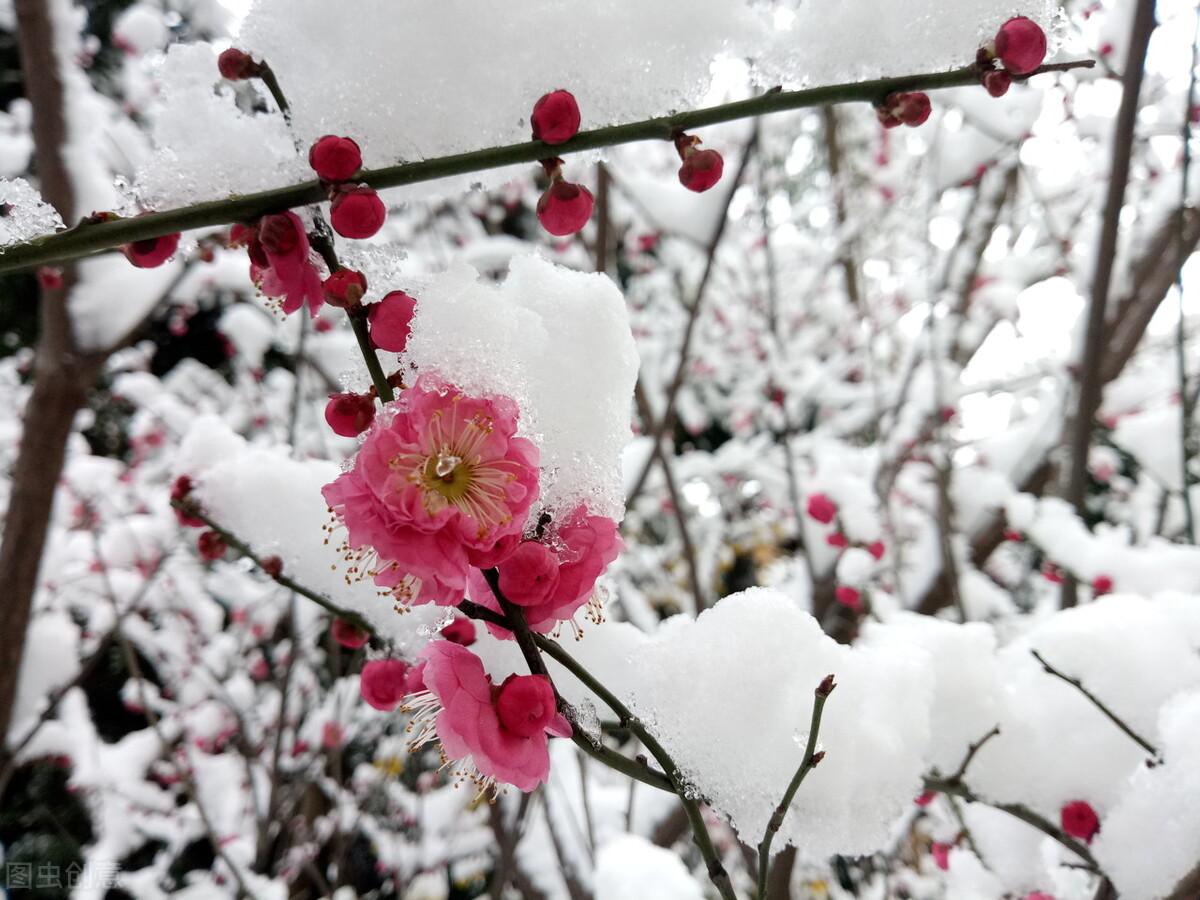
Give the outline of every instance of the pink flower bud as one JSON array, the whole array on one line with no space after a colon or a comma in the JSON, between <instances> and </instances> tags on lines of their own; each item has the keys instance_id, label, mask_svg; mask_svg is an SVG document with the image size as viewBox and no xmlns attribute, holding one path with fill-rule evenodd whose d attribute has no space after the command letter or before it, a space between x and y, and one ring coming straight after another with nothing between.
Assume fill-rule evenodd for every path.
<instances>
[{"instance_id":1,"label":"pink flower bud","mask_svg":"<svg viewBox=\"0 0 1200 900\"><path fill-rule=\"evenodd\" d=\"M860 592L851 586L841 585L835 589L835 598L837 602L855 612L860 612L862 609L862 602Z\"/></svg>"},{"instance_id":2,"label":"pink flower bud","mask_svg":"<svg viewBox=\"0 0 1200 900\"><path fill-rule=\"evenodd\" d=\"M343 237L354 239L363 239L371 237L378 232L384 223L387 214L386 207L374 189L365 186L339 188L332 199L330 218L334 230Z\"/></svg>"},{"instance_id":3,"label":"pink flower bud","mask_svg":"<svg viewBox=\"0 0 1200 900\"><path fill-rule=\"evenodd\" d=\"M368 661L363 667L360 676L360 692L363 699L370 706L381 711L389 711L395 708L407 694L406 679L409 667L403 661L392 659Z\"/></svg>"},{"instance_id":4,"label":"pink flower bud","mask_svg":"<svg viewBox=\"0 0 1200 900\"><path fill-rule=\"evenodd\" d=\"M989 95L993 97L1000 97L1006 94L1011 86L1012 80L1011 76L1008 71L996 70L990 70L985 73L982 78L982 83Z\"/></svg>"},{"instance_id":5,"label":"pink flower bud","mask_svg":"<svg viewBox=\"0 0 1200 900\"><path fill-rule=\"evenodd\" d=\"M499 584L501 592L513 603L523 606L535 606L544 602L557 587L559 578L559 564L557 556L543 544L533 541L527 541L520 544L499 566Z\"/></svg>"},{"instance_id":6,"label":"pink flower bud","mask_svg":"<svg viewBox=\"0 0 1200 900\"><path fill-rule=\"evenodd\" d=\"M197 548L201 557L208 561L215 561L221 559L227 551L227 545L224 538L217 532L213 530L207 530L199 535L197 542Z\"/></svg>"},{"instance_id":7,"label":"pink flower bud","mask_svg":"<svg viewBox=\"0 0 1200 900\"><path fill-rule=\"evenodd\" d=\"M559 89L543 95L536 103L531 116L532 132L534 140L540 140L548 144L560 144L570 139L578 132L581 121L581 115L576 99L569 91Z\"/></svg>"},{"instance_id":8,"label":"pink flower bud","mask_svg":"<svg viewBox=\"0 0 1200 900\"><path fill-rule=\"evenodd\" d=\"M931 854L937 867L942 870L948 870L949 866L949 855L951 848L951 844L941 843L933 843L931 849Z\"/></svg>"},{"instance_id":9,"label":"pink flower bud","mask_svg":"<svg viewBox=\"0 0 1200 900\"><path fill-rule=\"evenodd\" d=\"M717 150L708 149L704 150L694 150L686 155L678 172L679 181L685 187L695 192L704 192L718 183L723 171L723 158Z\"/></svg>"},{"instance_id":10,"label":"pink flower bud","mask_svg":"<svg viewBox=\"0 0 1200 900\"><path fill-rule=\"evenodd\" d=\"M331 633L335 641L344 648L351 649L358 649L365 645L370 637L369 633L348 620L341 618L335 618L331 624Z\"/></svg>"},{"instance_id":11,"label":"pink flower bud","mask_svg":"<svg viewBox=\"0 0 1200 900\"><path fill-rule=\"evenodd\" d=\"M180 232L130 243L122 246L121 250L129 261L137 268L154 268L166 262L176 252L181 236Z\"/></svg>"},{"instance_id":12,"label":"pink flower bud","mask_svg":"<svg viewBox=\"0 0 1200 900\"><path fill-rule=\"evenodd\" d=\"M314 142L310 149L309 156L310 165L321 180L329 182L339 182L348 181L362 166L361 151L358 144L351 138L332 135L325 135Z\"/></svg>"},{"instance_id":13,"label":"pink flower bud","mask_svg":"<svg viewBox=\"0 0 1200 900\"><path fill-rule=\"evenodd\" d=\"M573 234L581 230L590 218L594 204L594 197L588 189L580 185L556 179L543 194L539 200L536 209L538 219L547 232L556 236L564 236Z\"/></svg>"},{"instance_id":14,"label":"pink flower bud","mask_svg":"<svg viewBox=\"0 0 1200 900\"><path fill-rule=\"evenodd\" d=\"M919 807L927 807L936 798L937 793L933 791L926 791L915 798L914 803Z\"/></svg>"},{"instance_id":15,"label":"pink flower bud","mask_svg":"<svg viewBox=\"0 0 1200 900\"><path fill-rule=\"evenodd\" d=\"M1019 530L1011 529L1006 529L1003 533L1003 537L1005 541L1015 542L1019 542L1023 540L1023 536Z\"/></svg>"},{"instance_id":16,"label":"pink flower bud","mask_svg":"<svg viewBox=\"0 0 1200 900\"><path fill-rule=\"evenodd\" d=\"M823 493L810 494L807 504L807 514L816 521L825 524L831 523L837 514L838 509L835 503Z\"/></svg>"},{"instance_id":17,"label":"pink flower bud","mask_svg":"<svg viewBox=\"0 0 1200 900\"><path fill-rule=\"evenodd\" d=\"M1111 577L1102 574L1093 579L1092 586L1093 593L1097 596L1103 595L1111 592L1113 588L1113 581Z\"/></svg>"},{"instance_id":18,"label":"pink flower bud","mask_svg":"<svg viewBox=\"0 0 1200 900\"><path fill-rule=\"evenodd\" d=\"M830 546L837 548L844 548L848 546L848 540L846 536L839 532L835 532L826 536L826 543Z\"/></svg>"},{"instance_id":19,"label":"pink flower bud","mask_svg":"<svg viewBox=\"0 0 1200 900\"><path fill-rule=\"evenodd\" d=\"M218 69L222 77L228 80L242 80L258 76L261 72L261 64L253 60L249 54L234 48L229 48L221 53L218 58Z\"/></svg>"},{"instance_id":20,"label":"pink flower bud","mask_svg":"<svg viewBox=\"0 0 1200 900\"><path fill-rule=\"evenodd\" d=\"M881 560L885 554L886 550L885 544L881 541L877 540L867 545L866 549L875 560Z\"/></svg>"},{"instance_id":21,"label":"pink flower bud","mask_svg":"<svg viewBox=\"0 0 1200 900\"><path fill-rule=\"evenodd\" d=\"M443 638L464 647L472 645L477 640L476 626L470 619L459 617L442 628L440 632Z\"/></svg>"},{"instance_id":22,"label":"pink flower bud","mask_svg":"<svg viewBox=\"0 0 1200 900\"><path fill-rule=\"evenodd\" d=\"M262 571L270 577L276 579L282 575L283 567L282 559L277 555L271 555L262 559L261 566Z\"/></svg>"},{"instance_id":23,"label":"pink flower bud","mask_svg":"<svg viewBox=\"0 0 1200 900\"><path fill-rule=\"evenodd\" d=\"M1100 822L1097 814L1089 803L1081 800L1068 802L1061 808L1060 817L1063 830L1067 835L1089 843L1100 830Z\"/></svg>"},{"instance_id":24,"label":"pink flower bud","mask_svg":"<svg viewBox=\"0 0 1200 900\"><path fill-rule=\"evenodd\" d=\"M403 352L411 331L411 321L415 312L416 300L402 291L393 291L384 296L381 301L369 307L369 331L372 344L378 349L393 352Z\"/></svg>"},{"instance_id":25,"label":"pink flower bud","mask_svg":"<svg viewBox=\"0 0 1200 900\"><path fill-rule=\"evenodd\" d=\"M996 54L1005 68L1011 73L1017 75L1024 75L1034 71L1041 65L1045 58L1047 50L1047 38L1041 27L1027 17L1019 16L1010 19L1001 26L994 39Z\"/></svg>"},{"instance_id":26,"label":"pink flower bud","mask_svg":"<svg viewBox=\"0 0 1200 900\"><path fill-rule=\"evenodd\" d=\"M340 308L350 308L359 304L367 289L367 282L364 275L360 272L342 267L330 274L323 282L324 298L329 305Z\"/></svg>"},{"instance_id":27,"label":"pink flower bud","mask_svg":"<svg viewBox=\"0 0 1200 900\"><path fill-rule=\"evenodd\" d=\"M500 686L496 702L497 711L502 727L520 737L529 737L541 734L554 718L557 712L555 694L548 678L540 675L511 675Z\"/></svg>"},{"instance_id":28,"label":"pink flower bud","mask_svg":"<svg viewBox=\"0 0 1200 900\"><path fill-rule=\"evenodd\" d=\"M355 437L367 430L372 424L375 414L375 404L373 398L367 394L348 393L331 394L325 410L325 418L330 427L336 434L346 437Z\"/></svg>"}]
</instances>

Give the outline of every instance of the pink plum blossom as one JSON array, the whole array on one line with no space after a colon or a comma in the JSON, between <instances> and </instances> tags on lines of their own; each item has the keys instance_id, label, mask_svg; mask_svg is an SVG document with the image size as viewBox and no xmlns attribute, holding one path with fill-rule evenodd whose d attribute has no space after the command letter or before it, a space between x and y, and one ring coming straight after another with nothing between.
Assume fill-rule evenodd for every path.
<instances>
[{"instance_id":1,"label":"pink plum blossom","mask_svg":"<svg viewBox=\"0 0 1200 900\"><path fill-rule=\"evenodd\" d=\"M348 534L342 549L355 577L372 577L377 585L389 589L399 607L430 602L453 606L463 599L471 566L491 562L498 544L519 537L530 508L538 494L538 450L530 441L515 436L519 414L514 402L504 397L474 398L429 376L422 376L382 411L363 443L352 468L323 489L323 495Z\"/></svg>"},{"instance_id":2,"label":"pink plum blossom","mask_svg":"<svg viewBox=\"0 0 1200 900\"><path fill-rule=\"evenodd\" d=\"M434 641L423 652L425 693L418 695L406 708L413 710L414 748L437 739L441 744L444 758L457 761L456 774L476 782L483 791L493 790L497 782L509 783L523 791L531 791L547 780L549 772L548 735L568 737L573 733L569 722L557 711L555 694L548 678L541 675L510 675L500 686L494 685L478 657L464 647L448 641Z\"/></svg>"}]
</instances>

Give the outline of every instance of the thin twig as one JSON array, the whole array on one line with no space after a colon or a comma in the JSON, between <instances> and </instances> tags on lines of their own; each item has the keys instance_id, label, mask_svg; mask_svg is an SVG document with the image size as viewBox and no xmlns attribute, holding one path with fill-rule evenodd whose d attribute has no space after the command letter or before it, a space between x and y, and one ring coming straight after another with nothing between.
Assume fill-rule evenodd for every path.
<instances>
[{"instance_id":1,"label":"thin twig","mask_svg":"<svg viewBox=\"0 0 1200 900\"><path fill-rule=\"evenodd\" d=\"M1138 734L1121 718L1116 714L1088 689L1084 685L1079 679L1066 675L1046 661L1044 657L1035 649L1030 649L1031 653L1043 667L1044 671L1062 680L1076 689L1125 734L1152 756L1156 764L1164 761L1157 748Z\"/></svg>"},{"instance_id":2,"label":"thin twig","mask_svg":"<svg viewBox=\"0 0 1200 900\"><path fill-rule=\"evenodd\" d=\"M1189 393L1185 346L1186 334L1183 283L1183 268L1188 255L1185 233L1187 216L1189 179L1191 164L1191 124L1197 74L1197 57L1200 46L1200 10L1197 10L1192 43L1188 87L1183 115L1181 136L1182 148L1180 203L1177 218L1176 247L1176 287L1178 302L1178 316L1176 334L1176 357L1179 385L1179 396L1181 420L1180 444L1181 456L1180 466L1181 492L1188 542L1194 545L1197 540L1194 513L1189 490L1192 482L1189 466L1191 445L1192 405Z\"/></svg>"},{"instance_id":3,"label":"thin twig","mask_svg":"<svg viewBox=\"0 0 1200 900\"><path fill-rule=\"evenodd\" d=\"M981 748L989 741L1001 733L999 725L996 725L982 737L976 741L969 744L967 752L955 773L951 776L951 780L961 782L964 777L969 766Z\"/></svg>"},{"instance_id":4,"label":"thin twig","mask_svg":"<svg viewBox=\"0 0 1200 900\"><path fill-rule=\"evenodd\" d=\"M781 828L795 795L808 773L819 764L824 757L824 751L816 751L821 720L825 703L836 686L832 673L822 680L814 691L814 700L807 743L801 763L769 820L763 837L758 846L757 900L766 900L771 845L776 834Z\"/></svg>"},{"instance_id":5,"label":"thin twig","mask_svg":"<svg viewBox=\"0 0 1200 900\"><path fill-rule=\"evenodd\" d=\"M646 461L626 499L626 507L630 508L642 491L651 468L657 459L666 459L662 441L674 426L676 402L686 376L687 367L690 360L690 351L708 285L716 266L716 257L729 217L729 207L757 146L759 133L756 128L743 148L738 168L727 188L727 193L713 233L707 246L705 266L687 309L687 316L677 362L666 392L663 411L656 425L647 419L647 432L653 439L651 455ZM647 406L647 416L652 414Z\"/></svg>"}]
</instances>

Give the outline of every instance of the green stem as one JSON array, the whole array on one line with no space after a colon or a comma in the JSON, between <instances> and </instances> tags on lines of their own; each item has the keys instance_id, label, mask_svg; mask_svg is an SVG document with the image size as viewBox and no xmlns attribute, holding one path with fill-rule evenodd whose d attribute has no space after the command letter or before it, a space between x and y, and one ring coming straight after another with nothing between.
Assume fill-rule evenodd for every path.
<instances>
[{"instance_id":1,"label":"green stem","mask_svg":"<svg viewBox=\"0 0 1200 900\"><path fill-rule=\"evenodd\" d=\"M758 847L758 865L757 900L766 900L771 845L776 834L781 828L794 797L806 776L824 758L824 753L816 750L824 705L835 686L832 674L823 679L814 692L814 700L810 723L810 728L803 758L785 791L780 802L771 815L762 840Z\"/></svg>"},{"instance_id":2,"label":"green stem","mask_svg":"<svg viewBox=\"0 0 1200 900\"><path fill-rule=\"evenodd\" d=\"M689 796L689 789L673 759L655 738L622 702L555 641L532 632L520 607L508 600L500 589L498 572L494 569L481 570L501 608L532 673L549 676L539 651L545 653L565 668L607 705L641 742L664 770L669 790L676 794L683 805L692 828L693 838L705 862L709 877L724 900L737 900L732 884L709 835L697 802ZM591 755L595 756L586 735L575 742ZM573 728L573 737L581 729Z\"/></svg>"},{"instance_id":3,"label":"green stem","mask_svg":"<svg viewBox=\"0 0 1200 900\"><path fill-rule=\"evenodd\" d=\"M887 78L792 91L772 90L753 98L681 113L581 132L567 142L552 147L536 140L362 171L355 179L378 189L396 187L637 141L670 140L678 130L691 130L725 122L803 108L858 101L875 103L895 91L933 90L977 84L979 75L973 65L948 71ZM0 256L0 273L63 261L179 231L252 221L266 214L326 201L326 190L317 179L294 185L215 200L175 209L101 223L81 225L10 246ZM1030 75L1094 67L1094 61L1084 60L1044 66Z\"/></svg>"},{"instance_id":4,"label":"green stem","mask_svg":"<svg viewBox=\"0 0 1200 900\"><path fill-rule=\"evenodd\" d=\"M382 402L391 402L394 398L394 392L383 370L369 336L368 322L365 312L348 312L348 317L355 335L360 350L378 395Z\"/></svg>"}]
</instances>

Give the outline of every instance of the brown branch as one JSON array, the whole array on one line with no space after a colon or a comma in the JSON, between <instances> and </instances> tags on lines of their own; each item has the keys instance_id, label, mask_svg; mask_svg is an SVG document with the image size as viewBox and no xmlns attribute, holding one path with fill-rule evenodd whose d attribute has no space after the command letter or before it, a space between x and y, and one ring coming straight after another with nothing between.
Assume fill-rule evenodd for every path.
<instances>
[{"instance_id":1,"label":"brown branch","mask_svg":"<svg viewBox=\"0 0 1200 900\"><path fill-rule=\"evenodd\" d=\"M44 290L39 307L40 335L36 353L35 380L24 412L22 438L12 476L12 484L0 547L0 584L5 585L0 600L0 757L8 754L3 748L13 710L33 596L36 589L55 490L64 465L67 442L75 419L100 373L103 356L78 354L68 313L68 297L77 279L74 266L64 269L62 287ZM36 165L42 193L67 222L76 215L72 183L63 152L68 137L65 113L65 88L55 48L56 37L48 6L38 0L18 0L15 6L24 83L31 106Z\"/></svg>"},{"instance_id":2,"label":"brown branch","mask_svg":"<svg viewBox=\"0 0 1200 900\"><path fill-rule=\"evenodd\" d=\"M1078 395L1070 443L1071 462L1065 495L1082 519L1086 512L1087 465L1095 414L1100 405L1103 385L1103 354L1108 342L1107 307L1117 248L1120 222L1129 175L1145 59L1151 35L1155 27L1155 0L1138 0L1132 20L1126 66L1122 79L1123 93L1116 120L1110 173L1091 289L1084 345L1078 376ZM1067 607L1074 605L1076 598L1074 579L1068 578L1064 583L1062 606Z\"/></svg>"}]
</instances>

